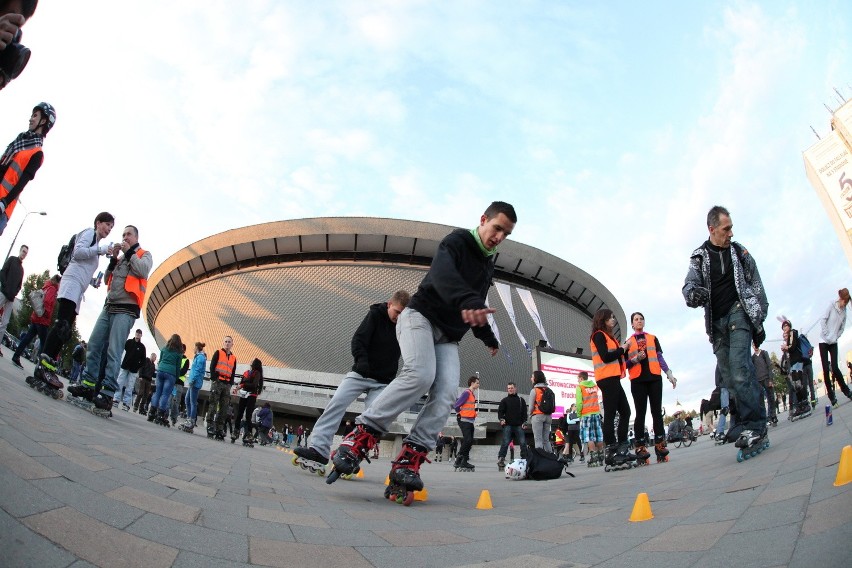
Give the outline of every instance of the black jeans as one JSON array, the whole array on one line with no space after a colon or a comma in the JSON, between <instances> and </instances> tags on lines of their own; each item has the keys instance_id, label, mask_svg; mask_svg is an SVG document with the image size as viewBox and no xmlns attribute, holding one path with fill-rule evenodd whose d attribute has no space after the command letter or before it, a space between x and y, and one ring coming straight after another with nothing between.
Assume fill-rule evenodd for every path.
<instances>
[{"instance_id":1,"label":"black jeans","mask_svg":"<svg viewBox=\"0 0 852 568\"><path fill-rule=\"evenodd\" d=\"M48 355L51 359L56 360L66 341L71 337L71 333L76 319L76 303L65 298L57 299L56 318L47 336L42 352ZM60 325L60 322L65 322L68 326Z\"/></svg>"},{"instance_id":2,"label":"black jeans","mask_svg":"<svg viewBox=\"0 0 852 568\"><path fill-rule=\"evenodd\" d=\"M462 433L463 439L458 454L457 461L465 462L469 460L469 453L473 443L474 431L474 423L458 420L458 423Z\"/></svg>"},{"instance_id":3,"label":"black jeans","mask_svg":"<svg viewBox=\"0 0 852 568\"><path fill-rule=\"evenodd\" d=\"M615 428L615 420L616 412L619 416L618 435L618 441L627 442L629 429L630 409L628 400L624 391L619 377L609 377L597 381L597 385L602 394L604 414L603 428L604 441L607 446L616 443Z\"/></svg>"},{"instance_id":4,"label":"black jeans","mask_svg":"<svg viewBox=\"0 0 852 568\"><path fill-rule=\"evenodd\" d=\"M18 359L22 354L34 337L38 336L40 340L40 345L39 350L42 351L45 346L48 329L47 326L40 324L36 324L31 322L25 335L21 338L13 356L14 358ZM34 354L34 358L37 362L39 353Z\"/></svg>"},{"instance_id":5,"label":"black jeans","mask_svg":"<svg viewBox=\"0 0 852 568\"><path fill-rule=\"evenodd\" d=\"M820 357L822 365L825 386L829 399L832 403L836 402L836 396L831 379L829 375L829 355L831 359L830 370L840 389L846 396L852 398L849 388L844 381L842 372L840 371L837 360L838 352L838 348L837 343L829 344L820 342L819 347Z\"/></svg>"},{"instance_id":6,"label":"black jeans","mask_svg":"<svg viewBox=\"0 0 852 568\"><path fill-rule=\"evenodd\" d=\"M662 414L662 405L663 387L662 376L651 381L631 380L630 386L636 412L636 416L634 422L634 436L637 441L644 440L646 407L650 404L654 433L665 432Z\"/></svg>"}]
</instances>

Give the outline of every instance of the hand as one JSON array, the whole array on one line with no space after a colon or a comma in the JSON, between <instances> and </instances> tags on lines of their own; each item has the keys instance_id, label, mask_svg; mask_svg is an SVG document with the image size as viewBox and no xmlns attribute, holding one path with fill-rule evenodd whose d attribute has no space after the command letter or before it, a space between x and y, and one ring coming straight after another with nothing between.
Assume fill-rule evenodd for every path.
<instances>
[{"instance_id":1,"label":"hand","mask_svg":"<svg viewBox=\"0 0 852 568\"><path fill-rule=\"evenodd\" d=\"M639 362L647 358L646 352L644 351L639 351L637 357L637 362Z\"/></svg>"},{"instance_id":2,"label":"hand","mask_svg":"<svg viewBox=\"0 0 852 568\"><path fill-rule=\"evenodd\" d=\"M676 388L677 380L674 376L672 371L669 369L670 370L666 371L667 379L671 382L673 390L674 389Z\"/></svg>"},{"instance_id":3,"label":"hand","mask_svg":"<svg viewBox=\"0 0 852 568\"><path fill-rule=\"evenodd\" d=\"M705 306L710 299L710 293L708 289L700 286L695 286L690 292L690 296L691 300L690 304L695 307Z\"/></svg>"},{"instance_id":4,"label":"hand","mask_svg":"<svg viewBox=\"0 0 852 568\"><path fill-rule=\"evenodd\" d=\"M23 15L19 14L11 13L0 16L0 51L4 50L12 42L20 27L23 26L26 20Z\"/></svg>"},{"instance_id":5,"label":"hand","mask_svg":"<svg viewBox=\"0 0 852 568\"><path fill-rule=\"evenodd\" d=\"M470 309L461 311L461 315L464 322L472 327L481 327L488 324L487 315L495 313L496 310L492 308L484 308L480 309Z\"/></svg>"}]
</instances>

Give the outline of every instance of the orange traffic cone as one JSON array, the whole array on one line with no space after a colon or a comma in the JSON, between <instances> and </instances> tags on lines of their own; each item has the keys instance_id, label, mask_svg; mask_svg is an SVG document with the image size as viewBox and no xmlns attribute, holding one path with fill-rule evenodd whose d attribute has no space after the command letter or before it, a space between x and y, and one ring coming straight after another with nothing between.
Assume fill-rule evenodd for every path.
<instances>
[{"instance_id":1,"label":"orange traffic cone","mask_svg":"<svg viewBox=\"0 0 852 568\"><path fill-rule=\"evenodd\" d=\"M631 522L639 522L649 520L654 518L651 509L647 493L639 493L636 499L633 510L629 520Z\"/></svg>"},{"instance_id":2,"label":"orange traffic cone","mask_svg":"<svg viewBox=\"0 0 852 568\"><path fill-rule=\"evenodd\" d=\"M389 485L389 476L386 476L386 481L385 479L384 485L387 486Z\"/></svg>"},{"instance_id":3,"label":"orange traffic cone","mask_svg":"<svg viewBox=\"0 0 852 568\"><path fill-rule=\"evenodd\" d=\"M847 445L842 450L834 486L839 487L852 482L852 445Z\"/></svg>"},{"instance_id":4,"label":"orange traffic cone","mask_svg":"<svg viewBox=\"0 0 852 568\"><path fill-rule=\"evenodd\" d=\"M492 502L490 496L489 490L482 490L477 504L476 509L488 510L493 508Z\"/></svg>"},{"instance_id":5,"label":"orange traffic cone","mask_svg":"<svg viewBox=\"0 0 852 568\"><path fill-rule=\"evenodd\" d=\"M356 478L364 479L364 474L363 469L359 469L358 473L356 474Z\"/></svg>"},{"instance_id":6,"label":"orange traffic cone","mask_svg":"<svg viewBox=\"0 0 852 568\"><path fill-rule=\"evenodd\" d=\"M425 487L423 490L418 491L414 491L414 500L417 501L427 501L428 497L428 491Z\"/></svg>"}]
</instances>

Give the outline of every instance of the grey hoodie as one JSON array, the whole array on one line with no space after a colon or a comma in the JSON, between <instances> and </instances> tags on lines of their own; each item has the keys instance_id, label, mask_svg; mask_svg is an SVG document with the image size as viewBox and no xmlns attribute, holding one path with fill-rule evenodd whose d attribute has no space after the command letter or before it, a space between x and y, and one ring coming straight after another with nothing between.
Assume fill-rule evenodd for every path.
<instances>
[{"instance_id":1,"label":"grey hoodie","mask_svg":"<svg viewBox=\"0 0 852 568\"><path fill-rule=\"evenodd\" d=\"M825 344L836 344L844 331L846 318L846 307L840 308L837 301L832 301L828 307L824 315L820 320L821 326L821 336Z\"/></svg>"}]
</instances>

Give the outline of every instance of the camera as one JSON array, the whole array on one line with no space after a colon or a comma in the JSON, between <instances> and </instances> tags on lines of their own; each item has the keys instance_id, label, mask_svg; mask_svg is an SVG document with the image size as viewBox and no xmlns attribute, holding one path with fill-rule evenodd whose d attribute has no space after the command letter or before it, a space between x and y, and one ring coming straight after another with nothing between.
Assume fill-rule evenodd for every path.
<instances>
[{"instance_id":1,"label":"camera","mask_svg":"<svg viewBox=\"0 0 852 568\"><path fill-rule=\"evenodd\" d=\"M12 80L18 77L26 66L30 58L31 53L29 48L20 44L21 36L21 32L19 29L12 41L7 46L4 50L0 51L0 90L4 87Z\"/></svg>"}]
</instances>

